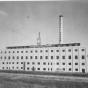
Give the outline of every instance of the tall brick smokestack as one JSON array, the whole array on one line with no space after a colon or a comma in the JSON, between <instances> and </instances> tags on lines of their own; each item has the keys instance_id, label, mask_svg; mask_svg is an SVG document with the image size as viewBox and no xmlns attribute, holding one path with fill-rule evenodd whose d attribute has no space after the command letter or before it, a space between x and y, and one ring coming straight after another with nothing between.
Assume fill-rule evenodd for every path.
<instances>
[{"instance_id":1,"label":"tall brick smokestack","mask_svg":"<svg viewBox=\"0 0 88 88\"><path fill-rule=\"evenodd\" d=\"M60 15L59 18L59 44L63 44L63 15Z\"/></svg>"}]
</instances>

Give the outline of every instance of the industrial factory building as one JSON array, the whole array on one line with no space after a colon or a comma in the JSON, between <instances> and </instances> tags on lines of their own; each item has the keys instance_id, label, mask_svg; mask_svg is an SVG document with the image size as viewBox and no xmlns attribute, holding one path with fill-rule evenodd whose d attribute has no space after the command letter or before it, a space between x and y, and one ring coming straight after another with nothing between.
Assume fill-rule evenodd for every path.
<instances>
[{"instance_id":1,"label":"industrial factory building","mask_svg":"<svg viewBox=\"0 0 88 88\"><path fill-rule=\"evenodd\" d=\"M63 17L61 14L59 17L59 44L53 44L41 45L41 41L40 34L39 32L39 36L37 40L37 45L25 46L16 46L12 47L10 46L3 50L0 50L0 69L5 70L16 70L33 71L42 71L57 72L55 71L60 72L58 71L63 72L81 72L86 73L87 71L87 64L86 51L86 47L82 47L81 48L80 43L74 43L64 44L63 41Z\"/></svg>"}]
</instances>

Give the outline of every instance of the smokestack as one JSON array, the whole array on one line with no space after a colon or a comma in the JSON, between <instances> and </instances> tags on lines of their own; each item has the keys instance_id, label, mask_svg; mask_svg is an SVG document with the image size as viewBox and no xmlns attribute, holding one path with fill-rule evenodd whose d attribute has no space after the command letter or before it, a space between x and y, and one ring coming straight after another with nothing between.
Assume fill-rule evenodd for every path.
<instances>
[{"instance_id":1,"label":"smokestack","mask_svg":"<svg viewBox=\"0 0 88 88\"><path fill-rule=\"evenodd\" d=\"M59 44L63 44L63 15L60 15L59 18Z\"/></svg>"}]
</instances>

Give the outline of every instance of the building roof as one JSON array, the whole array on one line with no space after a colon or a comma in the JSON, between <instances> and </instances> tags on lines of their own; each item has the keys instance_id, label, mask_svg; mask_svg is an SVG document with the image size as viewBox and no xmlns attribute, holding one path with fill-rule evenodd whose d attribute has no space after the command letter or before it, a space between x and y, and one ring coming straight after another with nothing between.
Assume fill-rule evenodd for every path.
<instances>
[{"instance_id":1,"label":"building roof","mask_svg":"<svg viewBox=\"0 0 88 88\"><path fill-rule=\"evenodd\" d=\"M76 46L80 46L80 43L71 43L67 44L53 44L41 45L36 45L24 46L11 46L5 47L8 49L17 49L30 48L39 48L52 47L67 47Z\"/></svg>"}]
</instances>

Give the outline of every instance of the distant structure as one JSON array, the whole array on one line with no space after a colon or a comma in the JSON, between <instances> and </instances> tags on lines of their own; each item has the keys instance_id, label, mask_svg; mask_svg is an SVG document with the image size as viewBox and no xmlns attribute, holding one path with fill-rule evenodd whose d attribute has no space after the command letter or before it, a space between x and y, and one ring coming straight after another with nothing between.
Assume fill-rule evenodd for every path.
<instances>
[{"instance_id":1,"label":"distant structure","mask_svg":"<svg viewBox=\"0 0 88 88\"><path fill-rule=\"evenodd\" d=\"M82 47L81 48L80 43L72 43L64 44L63 41L63 15L60 15L59 18L59 43L57 44L53 44L41 45L41 43L40 32L39 32L37 40L37 45L23 46L11 46L5 48L7 49L1 50L0 51L0 69L3 70L16 70L33 71L41 71L54 72L58 71L59 72L80 72L84 73L88 72L88 68L87 65L88 63L86 53L86 47Z\"/></svg>"},{"instance_id":2,"label":"distant structure","mask_svg":"<svg viewBox=\"0 0 88 88\"><path fill-rule=\"evenodd\" d=\"M37 39L37 45L40 46L41 44L40 32L39 33L39 37Z\"/></svg>"}]
</instances>

